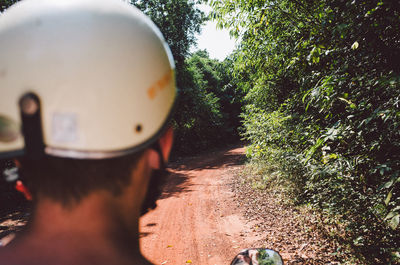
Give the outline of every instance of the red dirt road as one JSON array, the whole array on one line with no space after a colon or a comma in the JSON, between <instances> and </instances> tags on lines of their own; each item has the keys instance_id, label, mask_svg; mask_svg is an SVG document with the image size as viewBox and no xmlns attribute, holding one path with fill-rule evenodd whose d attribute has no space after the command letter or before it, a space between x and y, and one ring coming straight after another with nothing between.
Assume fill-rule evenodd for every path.
<instances>
[{"instance_id":1,"label":"red dirt road","mask_svg":"<svg viewBox=\"0 0 400 265\"><path fill-rule=\"evenodd\" d=\"M255 239L250 231L250 225L241 216L233 199L233 194L230 188L232 173L240 169L244 154L244 148L236 148L218 151L203 155L182 160L171 165L170 172L163 196L158 202L158 207L143 217L140 222L141 240L142 253L151 261L156 264L229 264L232 259L242 248L249 247Z\"/></svg>"}]
</instances>

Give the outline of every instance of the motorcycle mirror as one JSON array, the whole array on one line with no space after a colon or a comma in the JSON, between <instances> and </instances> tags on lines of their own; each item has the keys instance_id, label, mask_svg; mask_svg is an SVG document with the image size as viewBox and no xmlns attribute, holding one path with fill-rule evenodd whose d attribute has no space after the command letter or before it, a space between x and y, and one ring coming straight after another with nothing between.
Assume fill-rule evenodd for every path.
<instances>
[{"instance_id":1,"label":"motorcycle mirror","mask_svg":"<svg viewBox=\"0 0 400 265\"><path fill-rule=\"evenodd\" d=\"M240 252L233 260L230 265L283 265L283 261L281 256L280 256L278 252L275 251L270 249L260 248L248 248L250 249L245 249L241 251Z\"/></svg>"}]
</instances>

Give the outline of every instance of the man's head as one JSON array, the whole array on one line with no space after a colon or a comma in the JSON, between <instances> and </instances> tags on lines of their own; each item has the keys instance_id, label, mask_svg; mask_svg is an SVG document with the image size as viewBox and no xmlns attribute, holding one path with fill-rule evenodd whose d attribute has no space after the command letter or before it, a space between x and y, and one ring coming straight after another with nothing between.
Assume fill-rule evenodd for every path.
<instances>
[{"instance_id":1,"label":"man's head","mask_svg":"<svg viewBox=\"0 0 400 265\"><path fill-rule=\"evenodd\" d=\"M117 196L132 180L132 175L141 159L145 159L152 169L158 167L158 156L152 147L156 146L166 127L171 114L176 95L173 60L169 49L160 32L150 20L134 7L118 0L26 0L15 5L0 16L0 158L12 158L19 156L21 160L21 174L34 194L41 195L66 204L79 200L96 190L106 190ZM165 153L170 147L166 145L160 149Z\"/></svg>"}]
</instances>

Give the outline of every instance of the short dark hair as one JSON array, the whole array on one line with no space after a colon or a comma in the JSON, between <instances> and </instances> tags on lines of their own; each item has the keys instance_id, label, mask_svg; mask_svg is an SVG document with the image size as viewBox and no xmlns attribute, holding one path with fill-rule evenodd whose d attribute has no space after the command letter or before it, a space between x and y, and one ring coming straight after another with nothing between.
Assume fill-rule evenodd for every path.
<instances>
[{"instance_id":1,"label":"short dark hair","mask_svg":"<svg viewBox=\"0 0 400 265\"><path fill-rule=\"evenodd\" d=\"M26 160L22 160L20 172L21 177L34 197L40 195L51 199L61 203L65 206L69 206L74 203L78 203L83 198L92 192L98 190L104 190L109 191L115 195L119 195L124 186L130 183L132 169L136 166L144 151L116 158L97 160L87 160L62 158L46 156L38 161Z\"/></svg>"}]
</instances>

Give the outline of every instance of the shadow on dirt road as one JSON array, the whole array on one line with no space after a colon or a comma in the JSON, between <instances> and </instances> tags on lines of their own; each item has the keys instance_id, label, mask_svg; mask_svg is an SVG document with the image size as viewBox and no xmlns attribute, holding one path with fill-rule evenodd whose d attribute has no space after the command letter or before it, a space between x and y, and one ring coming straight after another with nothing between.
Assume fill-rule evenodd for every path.
<instances>
[{"instance_id":1,"label":"shadow on dirt road","mask_svg":"<svg viewBox=\"0 0 400 265\"><path fill-rule=\"evenodd\" d=\"M245 221L238 213L230 187L232 175L232 170L240 170L244 161L244 148L230 147L204 153L196 156L178 159L169 165L170 174L167 181L162 198L157 202L158 207L141 218L140 223L141 239L141 248L145 256L155 264L183 264L187 263L198 264L228 264L232 258L240 249L248 246L249 228ZM242 237L245 233L246 239Z\"/></svg>"}]
</instances>

